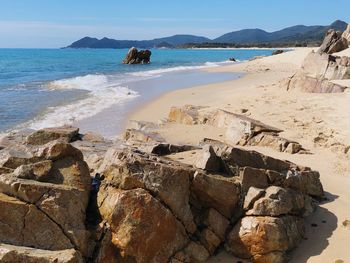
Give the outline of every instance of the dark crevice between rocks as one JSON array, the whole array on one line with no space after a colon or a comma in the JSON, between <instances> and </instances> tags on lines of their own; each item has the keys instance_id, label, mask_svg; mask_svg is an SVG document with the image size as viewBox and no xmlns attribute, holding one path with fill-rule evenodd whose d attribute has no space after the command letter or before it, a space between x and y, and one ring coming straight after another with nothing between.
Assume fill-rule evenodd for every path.
<instances>
[{"instance_id":1,"label":"dark crevice between rocks","mask_svg":"<svg viewBox=\"0 0 350 263\"><path fill-rule=\"evenodd\" d=\"M21 230L22 242L21 241L22 245L24 242L25 236L24 238L24 233L23 233L26 227L26 219L30 211L29 206L28 204L27 209L27 211L25 215L24 216L23 221L22 232Z\"/></svg>"},{"instance_id":2,"label":"dark crevice between rocks","mask_svg":"<svg viewBox=\"0 0 350 263\"><path fill-rule=\"evenodd\" d=\"M86 211L86 219L85 219L88 229L95 229L97 225L101 222L102 222L102 217L99 211L99 208L97 200L97 196L98 192L94 191L91 191L90 193L88 205ZM101 204L102 205L106 198L107 198L107 194Z\"/></svg>"}]
</instances>

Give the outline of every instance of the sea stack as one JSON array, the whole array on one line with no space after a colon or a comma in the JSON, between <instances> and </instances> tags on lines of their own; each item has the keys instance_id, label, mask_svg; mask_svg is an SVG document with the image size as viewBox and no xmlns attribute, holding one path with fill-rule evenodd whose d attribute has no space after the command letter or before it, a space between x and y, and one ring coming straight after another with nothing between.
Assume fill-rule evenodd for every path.
<instances>
[{"instance_id":1,"label":"sea stack","mask_svg":"<svg viewBox=\"0 0 350 263\"><path fill-rule=\"evenodd\" d=\"M150 50L142 50L138 51L138 49L134 47L133 47L131 48L130 48L124 60L123 59L123 64L149 64L151 55L152 54Z\"/></svg>"}]
</instances>

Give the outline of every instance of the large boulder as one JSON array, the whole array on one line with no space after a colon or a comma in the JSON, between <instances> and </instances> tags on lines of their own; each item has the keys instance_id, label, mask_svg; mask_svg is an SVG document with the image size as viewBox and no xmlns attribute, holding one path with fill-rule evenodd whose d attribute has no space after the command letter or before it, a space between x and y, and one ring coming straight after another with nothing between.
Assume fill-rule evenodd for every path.
<instances>
[{"instance_id":1,"label":"large boulder","mask_svg":"<svg viewBox=\"0 0 350 263\"><path fill-rule=\"evenodd\" d=\"M168 262L173 254L184 247L188 241L185 229L175 216L156 199L145 190L139 189L125 191L110 187L106 187L98 197L98 201L101 215L107 220L111 228L112 234L112 242L120 251L121 262L137 262L141 263L156 262Z\"/></svg>"},{"instance_id":2,"label":"large boulder","mask_svg":"<svg viewBox=\"0 0 350 263\"><path fill-rule=\"evenodd\" d=\"M202 124L206 122L206 118L200 113L201 107L190 105L186 105L182 107L171 107L168 117L168 121L171 122L183 124L188 125Z\"/></svg>"},{"instance_id":3,"label":"large boulder","mask_svg":"<svg viewBox=\"0 0 350 263\"><path fill-rule=\"evenodd\" d=\"M340 57L332 55L330 55L348 48L348 40L344 36L348 36L346 30L343 35L343 37L339 31L329 30L324 41L318 52L311 52L305 59L300 70L287 81L287 90L298 89L306 92L315 93L337 93L344 92L348 87L332 81L339 80L350 79L350 58L345 56Z\"/></svg>"},{"instance_id":4,"label":"large boulder","mask_svg":"<svg viewBox=\"0 0 350 263\"><path fill-rule=\"evenodd\" d=\"M20 246L33 247L48 250L59 250L70 249L74 247L70 240L62 231L59 226L46 215L39 210L35 205L20 201L19 199L0 193L0 207L1 211L7 211L0 213L0 222L2 222L2 226L0 229L0 242Z\"/></svg>"},{"instance_id":5,"label":"large boulder","mask_svg":"<svg viewBox=\"0 0 350 263\"><path fill-rule=\"evenodd\" d=\"M284 50L276 50L274 51L273 51L272 55L277 55L281 54L285 52Z\"/></svg>"},{"instance_id":6,"label":"large boulder","mask_svg":"<svg viewBox=\"0 0 350 263\"><path fill-rule=\"evenodd\" d=\"M149 191L169 208L184 225L189 232L193 233L197 229L193 221L193 216L189 206L190 190L190 181L195 171L190 167L181 165L175 162L168 161L160 158L158 159L151 155L139 153L125 149L121 150L115 149L117 158L114 158L112 164L104 172L107 181L117 187L124 190L129 190L139 188L143 188Z\"/></svg>"},{"instance_id":7,"label":"large boulder","mask_svg":"<svg viewBox=\"0 0 350 263\"><path fill-rule=\"evenodd\" d=\"M343 50L348 48L348 46L347 39L343 38L341 32L330 29L327 33L323 42L319 50L317 51L320 53L325 53L330 54L342 51Z\"/></svg>"},{"instance_id":8,"label":"large boulder","mask_svg":"<svg viewBox=\"0 0 350 263\"><path fill-rule=\"evenodd\" d=\"M312 205L310 197L299 192L289 189L285 189L281 187L271 186L265 190L265 196L255 201L254 205L250 210L246 212L247 215L262 216L273 216L275 217L288 214L299 216L309 215L312 211Z\"/></svg>"},{"instance_id":9,"label":"large boulder","mask_svg":"<svg viewBox=\"0 0 350 263\"><path fill-rule=\"evenodd\" d=\"M230 219L239 208L240 196L240 187L238 183L233 179L226 178L218 175L209 175L201 173L196 173L193 179L191 188L193 195L195 205L201 208L213 208L220 212L220 213Z\"/></svg>"},{"instance_id":10,"label":"large boulder","mask_svg":"<svg viewBox=\"0 0 350 263\"><path fill-rule=\"evenodd\" d=\"M269 132L278 133L282 132L282 130L265 124L261 122L242 115L237 114L233 113L223 110L219 110L209 119L208 123L216 127L221 128L226 128L226 132L225 137L228 142L234 144L242 144L242 145L246 144L246 141L258 134L262 132Z\"/></svg>"},{"instance_id":11,"label":"large boulder","mask_svg":"<svg viewBox=\"0 0 350 263\"><path fill-rule=\"evenodd\" d=\"M123 59L123 64L149 64L151 55L152 54L150 50L142 50L138 51L138 49L134 47L133 47L131 48L130 48L124 60Z\"/></svg>"},{"instance_id":12,"label":"large boulder","mask_svg":"<svg viewBox=\"0 0 350 263\"><path fill-rule=\"evenodd\" d=\"M61 250L54 251L48 250L44 250L27 247L16 246L5 244L0 244L0 262L5 263L84 263L83 258L80 253L73 249Z\"/></svg>"},{"instance_id":13,"label":"large boulder","mask_svg":"<svg viewBox=\"0 0 350 263\"><path fill-rule=\"evenodd\" d=\"M91 185L91 180L88 166L84 161L82 153L67 142L71 140L71 135L67 135L57 138L56 128L46 130L43 134L56 134L34 137L38 139L29 144L28 139L7 139L5 148L0 151L1 160L0 164L1 170L0 182L1 210L7 212L0 215L0 220L6 227L0 228L0 242L17 246L31 247L35 249L35 253L41 250L64 250L71 249L85 257L90 257L93 251L94 243L90 239L90 233L85 226L86 216L86 210L88 205ZM56 140L40 145L50 138ZM38 138L45 138L41 142ZM66 134L74 134L74 131ZM57 255L53 252L52 256ZM62 131L60 127L57 130ZM22 255L15 256L22 257Z\"/></svg>"},{"instance_id":14,"label":"large boulder","mask_svg":"<svg viewBox=\"0 0 350 263\"><path fill-rule=\"evenodd\" d=\"M347 29L343 32L342 37L346 39L348 41L348 45L350 45L350 23L347 27Z\"/></svg>"},{"instance_id":15,"label":"large boulder","mask_svg":"<svg viewBox=\"0 0 350 263\"><path fill-rule=\"evenodd\" d=\"M42 145L54 140L60 139L66 142L71 142L77 139L79 139L79 129L75 127L69 126L63 126L61 127L47 128L36 131L29 135L26 140L27 143L33 145Z\"/></svg>"},{"instance_id":16,"label":"large boulder","mask_svg":"<svg viewBox=\"0 0 350 263\"><path fill-rule=\"evenodd\" d=\"M291 216L273 217L256 217L248 216L243 218L233 229L228 236L226 248L241 258L250 259L255 263L262 263L266 262L275 263L282 263L286 261L285 253L297 246L303 236L303 224L300 218Z\"/></svg>"}]
</instances>

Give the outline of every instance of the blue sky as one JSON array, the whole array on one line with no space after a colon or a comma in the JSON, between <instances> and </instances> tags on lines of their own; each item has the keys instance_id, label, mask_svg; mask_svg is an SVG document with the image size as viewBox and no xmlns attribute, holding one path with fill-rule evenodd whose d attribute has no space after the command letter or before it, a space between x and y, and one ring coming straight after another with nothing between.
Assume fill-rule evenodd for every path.
<instances>
[{"instance_id":1,"label":"blue sky","mask_svg":"<svg viewBox=\"0 0 350 263\"><path fill-rule=\"evenodd\" d=\"M214 38L231 31L248 28L260 28L271 31L298 24L313 25L325 25L339 19L350 22L350 0L214 0L175 0L171 1L159 0L134 0L130 1L126 0L0 0L0 47L60 47L65 46L82 37L89 36L100 38L104 36L117 39L149 39L177 34L193 34Z\"/></svg>"}]
</instances>

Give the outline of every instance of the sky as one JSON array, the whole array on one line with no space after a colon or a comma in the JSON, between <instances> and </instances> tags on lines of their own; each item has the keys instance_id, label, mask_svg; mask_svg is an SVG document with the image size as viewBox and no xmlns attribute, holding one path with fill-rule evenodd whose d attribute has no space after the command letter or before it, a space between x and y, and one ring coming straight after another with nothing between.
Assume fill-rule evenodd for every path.
<instances>
[{"instance_id":1,"label":"sky","mask_svg":"<svg viewBox=\"0 0 350 263\"><path fill-rule=\"evenodd\" d=\"M174 0L170 1L160 0L60 0L0 0L0 48L57 48L66 46L83 37L88 36L100 38L105 37L117 39L142 40L168 36L176 34L191 34L215 38L225 33L246 28L260 28L270 32L298 24L311 25L327 25L338 19L350 22L350 0Z\"/></svg>"}]
</instances>

